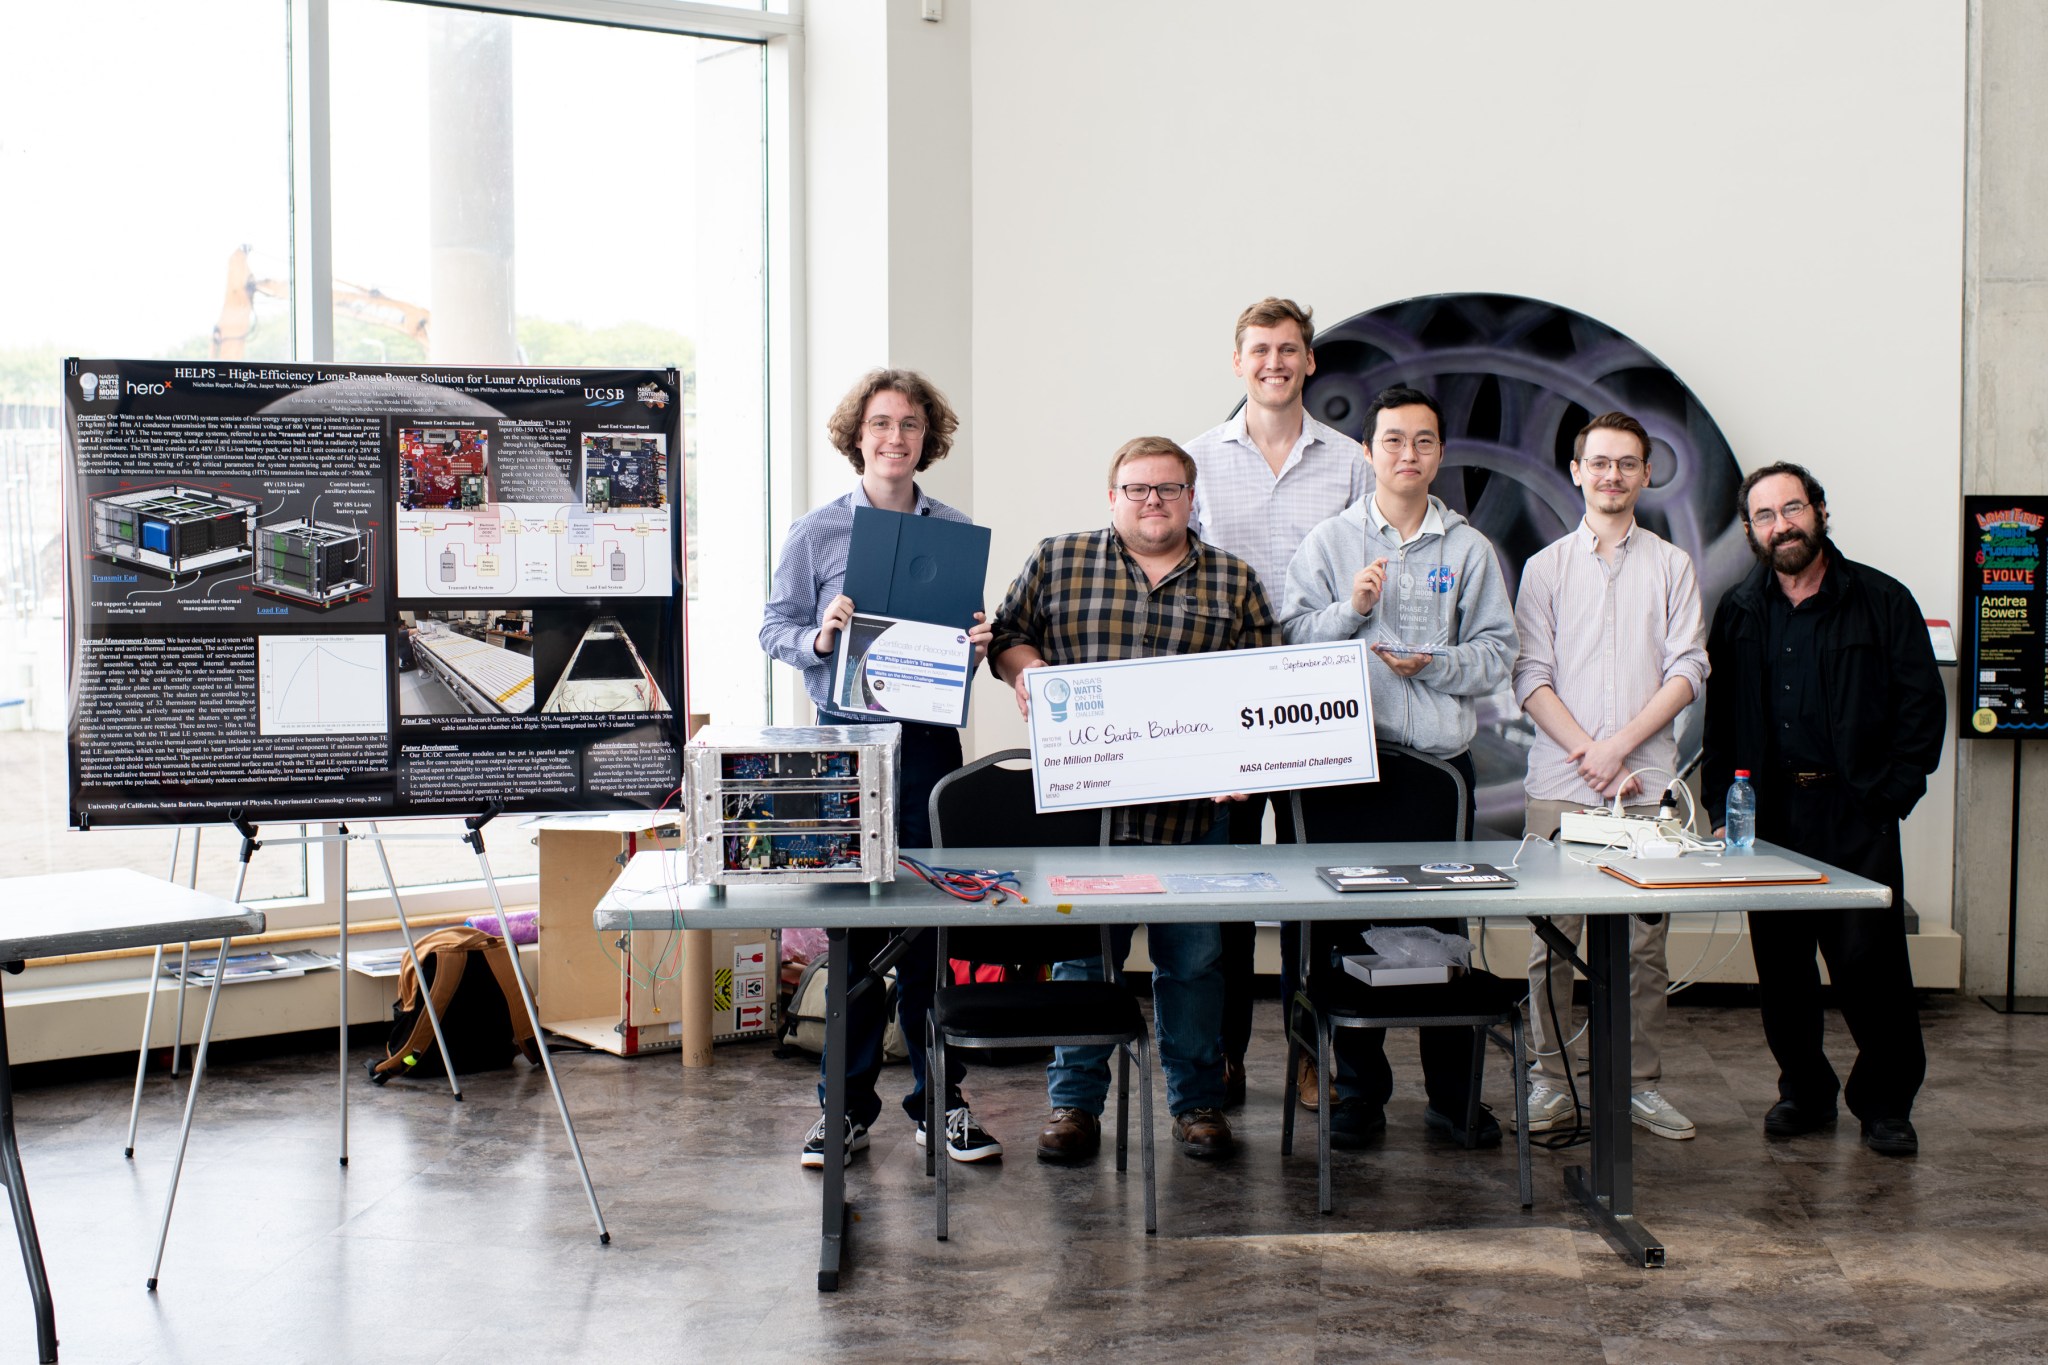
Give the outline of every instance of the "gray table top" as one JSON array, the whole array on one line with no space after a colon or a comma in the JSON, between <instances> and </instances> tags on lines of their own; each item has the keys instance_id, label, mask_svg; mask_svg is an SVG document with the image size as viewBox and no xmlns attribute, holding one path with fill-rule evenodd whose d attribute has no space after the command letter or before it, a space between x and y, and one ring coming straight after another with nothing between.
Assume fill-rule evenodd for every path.
<instances>
[{"instance_id":1,"label":"gray table top","mask_svg":"<svg viewBox=\"0 0 2048 1365\"><path fill-rule=\"evenodd\" d=\"M215 895L132 870L108 869L0 879L0 962L261 933L265 928L265 915Z\"/></svg>"},{"instance_id":2,"label":"gray table top","mask_svg":"<svg viewBox=\"0 0 2048 1365\"><path fill-rule=\"evenodd\" d=\"M908 850L914 858L946 866L1018 871L1028 905L1011 898L999 907L958 901L904 872L874 895L863 885L737 886L725 890L682 884L683 858L673 850L637 853L593 913L598 930L622 930L1092 923L1201 922L1220 920L1498 918L1623 913L1873 908L1889 904L1889 888L1788 850L1759 842L1757 851L1781 854L1826 873L1826 885L1642 890L1579 860L1594 851L1585 846L1527 843L1515 868L1517 844L1509 841L1421 843ZM1516 888L1464 891L1338 893L1316 876L1316 867L1373 863L1422 863L1439 860L1492 863L1518 878ZM1045 889L1047 876L1268 872L1281 884L1278 890L1203 894L1171 893L1054 896Z\"/></svg>"}]
</instances>

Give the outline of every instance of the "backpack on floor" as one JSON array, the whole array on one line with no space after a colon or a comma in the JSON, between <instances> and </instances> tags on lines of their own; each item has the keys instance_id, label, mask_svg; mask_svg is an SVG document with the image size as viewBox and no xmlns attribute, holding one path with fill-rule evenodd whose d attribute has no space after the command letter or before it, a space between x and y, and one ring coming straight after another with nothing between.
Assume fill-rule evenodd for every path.
<instances>
[{"instance_id":1,"label":"backpack on floor","mask_svg":"<svg viewBox=\"0 0 2048 1365\"><path fill-rule=\"evenodd\" d=\"M781 1043L815 1055L822 1055L825 1044L827 989L829 978L831 953L827 950L805 966L782 1018ZM908 1051L897 1017L897 988L893 968L885 977L887 989L883 1051L885 1063L907 1061Z\"/></svg>"},{"instance_id":2,"label":"backpack on floor","mask_svg":"<svg viewBox=\"0 0 2048 1365\"><path fill-rule=\"evenodd\" d=\"M534 1065L540 1065L540 1052L514 976L509 949L503 939L466 926L452 926L421 937L415 946L426 991L409 957L402 962L398 995L384 1057L365 1063L373 1082L382 1085L394 1076L444 1077L447 1073L424 1002L430 996L441 1023L455 1074L507 1068L518 1053Z\"/></svg>"}]
</instances>

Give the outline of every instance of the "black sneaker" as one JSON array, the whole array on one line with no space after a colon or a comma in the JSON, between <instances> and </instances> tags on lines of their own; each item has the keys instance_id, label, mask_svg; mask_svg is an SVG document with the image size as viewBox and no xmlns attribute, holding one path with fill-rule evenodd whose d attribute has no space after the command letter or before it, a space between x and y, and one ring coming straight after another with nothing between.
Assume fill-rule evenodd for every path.
<instances>
[{"instance_id":1,"label":"black sneaker","mask_svg":"<svg viewBox=\"0 0 2048 1365\"><path fill-rule=\"evenodd\" d=\"M822 1169L825 1163L825 1118L822 1113L806 1136L800 1157L801 1166ZM850 1164L853 1154L868 1147L869 1136L867 1127L854 1121L848 1116L845 1122L845 1132L842 1164Z\"/></svg>"},{"instance_id":2,"label":"black sneaker","mask_svg":"<svg viewBox=\"0 0 2048 1365\"><path fill-rule=\"evenodd\" d=\"M1432 1107L1426 1107L1424 1116L1426 1128L1444 1134L1469 1149L1477 1149L1498 1147L1502 1140L1502 1128L1488 1106L1481 1104L1478 1122L1469 1134L1462 1123Z\"/></svg>"},{"instance_id":3,"label":"black sneaker","mask_svg":"<svg viewBox=\"0 0 2048 1365\"><path fill-rule=\"evenodd\" d=\"M1331 1145L1337 1149L1356 1150L1375 1145L1385 1136L1386 1124L1384 1108L1359 1097L1338 1098L1331 1114Z\"/></svg>"},{"instance_id":4,"label":"black sneaker","mask_svg":"<svg viewBox=\"0 0 2048 1365\"><path fill-rule=\"evenodd\" d=\"M981 1127L968 1107L964 1105L946 1111L946 1152L953 1161L968 1163L999 1157L1003 1151L1001 1143ZM916 1143L921 1148L928 1142L926 1125L922 1119L917 1122Z\"/></svg>"}]
</instances>

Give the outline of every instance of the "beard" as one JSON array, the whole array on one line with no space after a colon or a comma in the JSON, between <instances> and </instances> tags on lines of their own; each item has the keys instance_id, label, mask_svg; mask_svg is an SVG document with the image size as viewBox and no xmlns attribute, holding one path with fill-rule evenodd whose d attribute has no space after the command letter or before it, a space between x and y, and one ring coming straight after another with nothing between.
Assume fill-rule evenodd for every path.
<instances>
[{"instance_id":1,"label":"beard","mask_svg":"<svg viewBox=\"0 0 2048 1365\"><path fill-rule=\"evenodd\" d=\"M1758 542L1753 531L1749 532L1749 542L1755 555L1776 572L1790 576L1799 574L1812 564L1821 552L1821 535L1788 526L1766 542Z\"/></svg>"}]
</instances>

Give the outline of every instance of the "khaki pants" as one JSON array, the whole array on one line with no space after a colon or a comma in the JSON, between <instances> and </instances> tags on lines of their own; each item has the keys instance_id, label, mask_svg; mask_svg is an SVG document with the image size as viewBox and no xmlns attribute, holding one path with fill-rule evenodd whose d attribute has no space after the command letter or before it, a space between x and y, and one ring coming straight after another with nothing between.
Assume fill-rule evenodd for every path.
<instances>
[{"instance_id":1,"label":"khaki pants","mask_svg":"<svg viewBox=\"0 0 2048 1365\"><path fill-rule=\"evenodd\" d=\"M1656 1088L1661 1078L1661 1039L1667 1011L1669 916L1652 925L1630 917L1631 1084L1634 1091ZM1551 1023L1551 1005L1554 1000L1557 1022L1568 1038L1574 1032L1571 1003L1575 972L1538 937L1532 937L1529 967L1530 995L1528 1010L1531 1045L1537 1074L1562 1089L1566 1081L1565 1062ZM1564 811L1583 809L1583 802L1528 800L1524 833L1554 838ZM1582 944L1583 916L1553 916L1553 923L1569 941ZM1624 806L1624 814L1655 817L1655 803ZM1573 1052L1582 1059L1585 1053L1583 1039Z\"/></svg>"}]
</instances>

